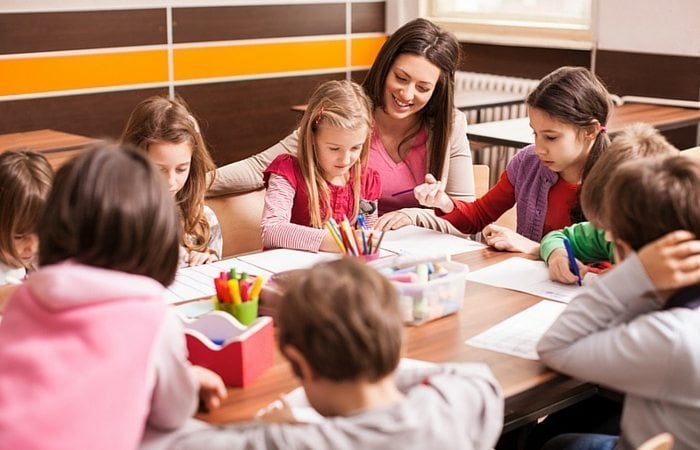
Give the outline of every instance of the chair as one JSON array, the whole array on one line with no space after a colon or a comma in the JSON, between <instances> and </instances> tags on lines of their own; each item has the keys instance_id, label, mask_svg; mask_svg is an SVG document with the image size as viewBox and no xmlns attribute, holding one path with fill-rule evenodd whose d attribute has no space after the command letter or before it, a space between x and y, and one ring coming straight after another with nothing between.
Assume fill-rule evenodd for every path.
<instances>
[{"instance_id":1,"label":"chair","mask_svg":"<svg viewBox=\"0 0 700 450\"><path fill-rule=\"evenodd\" d=\"M637 450L672 450L674 443L674 437L669 433L666 432L655 435L637 447Z\"/></svg>"},{"instance_id":2,"label":"chair","mask_svg":"<svg viewBox=\"0 0 700 450\"><path fill-rule=\"evenodd\" d=\"M265 189L239 194L234 194L208 198L204 201L215 213L221 225L223 240L223 246L222 257L228 257L239 254L262 249L261 230L261 220L264 203Z\"/></svg>"},{"instance_id":3,"label":"chair","mask_svg":"<svg viewBox=\"0 0 700 450\"><path fill-rule=\"evenodd\" d=\"M474 172L475 194L477 198L482 197L490 188L490 176L489 178L490 166L483 164L474 164L473 167ZM516 230L516 211L515 206L504 213L495 223L499 225L507 227L513 230Z\"/></svg>"}]
</instances>

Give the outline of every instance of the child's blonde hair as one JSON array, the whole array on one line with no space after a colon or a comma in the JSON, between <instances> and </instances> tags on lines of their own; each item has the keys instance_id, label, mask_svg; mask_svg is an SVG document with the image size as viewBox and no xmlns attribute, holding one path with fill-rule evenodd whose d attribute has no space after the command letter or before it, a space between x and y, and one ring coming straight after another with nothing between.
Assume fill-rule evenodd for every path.
<instances>
[{"instance_id":1,"label":"child's blonde hair","mask_svg":"<svg viewBox=\"0 0 700 450\"><path fill-rule=\"evenodd\" d=\"M600 228L605 228L606 219L603 213L602 203L606 193L606 185L615 169L624 162L634 159L658 156L669 156L678 154L679 150L674 147L654 128L650 125L642 123L636 123L627 126L614 138L608 150L602 154L592 167L582 185L580 198L581 206L586 217L596 226Z\"/></svg>"},{"instance_id":2,"label":"child's blonde hair","mask_svg":"<svg viewBox=\"0 0 700 450\"><path fill-rule=\"evenodd\" d=\"M129 144L147 152L150 145L156 143L166 143L179 144L187 141L193 149L189 176L181 190L177 193L175 199L180 211L183 231L183 245L190 251L207 252L211 231L203 210L205 192L213 181L212 174L216 167L207 149L198 124L184 100L178 97L172 100L164 97L154 96L143 101L133 110L121 138L121 142Z\"/></svg>"},{"instance_id":3,"label":"child's blonde hair","mask_svg":"<svg viewBox=\"0 0 700 450\"><path fill-rule=\"evenodd\" d=\"M15 235L35 232L43 208L50 189L53 175L52 170L47 160L42 154L31 151L10 151L0 154L0 262L11 267L25 267L16 251L13 239Z\"/></svg>"},{"instance_id":4,"label":"child's blonde hair","mask_svg":"<svg viewBox=\"0 0 700 450\"><path fill-rule=\"evenodd\" d=\"M361 172L367 161L371 136L372 120L372 108L370 100L358 84L343 79L342 81L328 81L318 87L309 100L308 105L299 127L300 140L298 150L298 160L308 193L309 203L308 207L312 227L321 228L332 215L329 190L315 152L315 135L320 126L327 126L350 130L355 130L366 126L367 136L362 147L360 158L351 169L350 182L353 194L353 218L359 212ZM325 216L321 217L321 204L325 205Z\"/></svg>"}]
</instances>

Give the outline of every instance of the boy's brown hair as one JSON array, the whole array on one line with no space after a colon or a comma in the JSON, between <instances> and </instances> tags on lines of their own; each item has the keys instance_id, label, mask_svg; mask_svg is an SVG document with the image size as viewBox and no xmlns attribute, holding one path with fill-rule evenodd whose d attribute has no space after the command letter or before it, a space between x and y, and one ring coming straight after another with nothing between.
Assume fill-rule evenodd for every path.
<instances>
[{"instance_id":1,"label":"boy's brown hair","mask_svg":"<svg viewBox=\"0 0 700 450\"><path fill-rule=\"evenodd\" d=\"M319 264L293 277L286 285L286 292L278 312L279 346L283 353L286 346L291 345L301 352L317 375L333 381L347 381L363 379L373 382L385 377L395 370L399 362L402 342L402 321L395 289L385 277L361 261L350 257L335 261ZM299 369L293 365L295 375L301 376Z\"/></svg>"},{"instance_id":2,"label":"boy's brown hair","mask_svg":"<svg viewBox=\"0 0 700 450\"><path fill-rule=\"evenodd\" d=\"M625 163L615 170L607 187L608 192L604 204L604 209L607 220L607 228L615 238L627 242L635 251L668 233L677 230L686 230L700 236L700 162L680 155L663 158L648 158Z\"/></svg>"},{"instance_id":3,"label":"boy's brown hair","mask_svg":"<svg viewBox=\"0 0 700 450\"><path fill-rule=\"evenodd\" d=\"M13 239L14 235L31 233L35 232L47 196L51 187L53 172L47 160L42 154L32 151L18 151L10 151L0 154L0 262L8 266L17 268L25 266L16 251Z\"/></svg>"},{"instance_id":4,"label":"boy's brown hair","mask_svg":"<svg viewBox=\"0 0 700 450\"><path fill-rule=\"evenodd\" d=\"M626 161L641 158L678 155L679 151L667 141L665 137L649 124L636 123L627 126L614 138L607 152L603 153L593 166L582 184L580 200L583 211L586 217L598 228L607 228L602 206L602 202L606 195L606 185L615 169Z\"/></svg>"},{"instance_id":5,"label":"boy's brown hair","mask_svg":"<svg viewBox=\"0 0 700 450\"><path fill-rule=\"evenodd\" d=\"M148 276L166 286L172 283L178 266L180 227L174 203L163 182L161 174L149 161L146 154L133 148L103 143L84 152L63 166L57 173L39 225L39 262L44 266L71 259L82 264Z\"/></svg>"}]
</instances>

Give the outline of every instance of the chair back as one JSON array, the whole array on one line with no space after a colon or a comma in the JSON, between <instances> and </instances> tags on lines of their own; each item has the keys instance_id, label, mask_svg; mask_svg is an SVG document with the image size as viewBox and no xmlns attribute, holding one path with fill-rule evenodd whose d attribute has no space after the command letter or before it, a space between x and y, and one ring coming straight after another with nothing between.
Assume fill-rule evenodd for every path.
<instances>
[{"instance_id":1,"label":"chair back","mask_svg":"<svg viewBox=\"0 0 700 450\"><path fill-rule=\"evenodd\" d=\"M264 204L265 189L261 189L251 192L207 198L205 202L215 213L221 226L223 239L223 245L222 258L262 249L261 230L261 221Z\"/></svg>"}]
</instances>

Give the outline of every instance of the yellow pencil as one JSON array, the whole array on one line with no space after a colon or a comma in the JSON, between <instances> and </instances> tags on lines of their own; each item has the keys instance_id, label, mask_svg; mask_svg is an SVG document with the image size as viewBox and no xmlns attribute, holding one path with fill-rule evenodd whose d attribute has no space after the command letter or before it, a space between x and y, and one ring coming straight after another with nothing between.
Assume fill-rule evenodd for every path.
<instances>
[{"instance_id":1,"label":"yellow pencil","mask_svg":"<svg viewBox=\"0 0 700 450\"><path fill-rule=\"evenodd\" d=\"M240 287L237 279L232 279L228 281L228 286L231 293L232 300L234 304L240 304L242 299L241 300Z\"/></svg>"},{"instance_id":2,"label":"yellow pencil","mask_svg":"<svg viewBox=\"0 0 700 450\"><path fill-rule=\"evenodd\" d=\"M340 238L335 232L330 222L326 222L325 226L332 236L341 251L341 253L346 254L346 250Z\"/></svg>"},{"instance_id":3,"label":"yellow pencil","mask_svg":"<svg viewBox=\"0 0 700 450\"><path fill-rule=\"evenodd\" d=\"M263 277L259 275L255 278L255 280L251 288L249 298L251 301L258 300L262 288L263 282Z\"/></svg>"}]
</instances>

